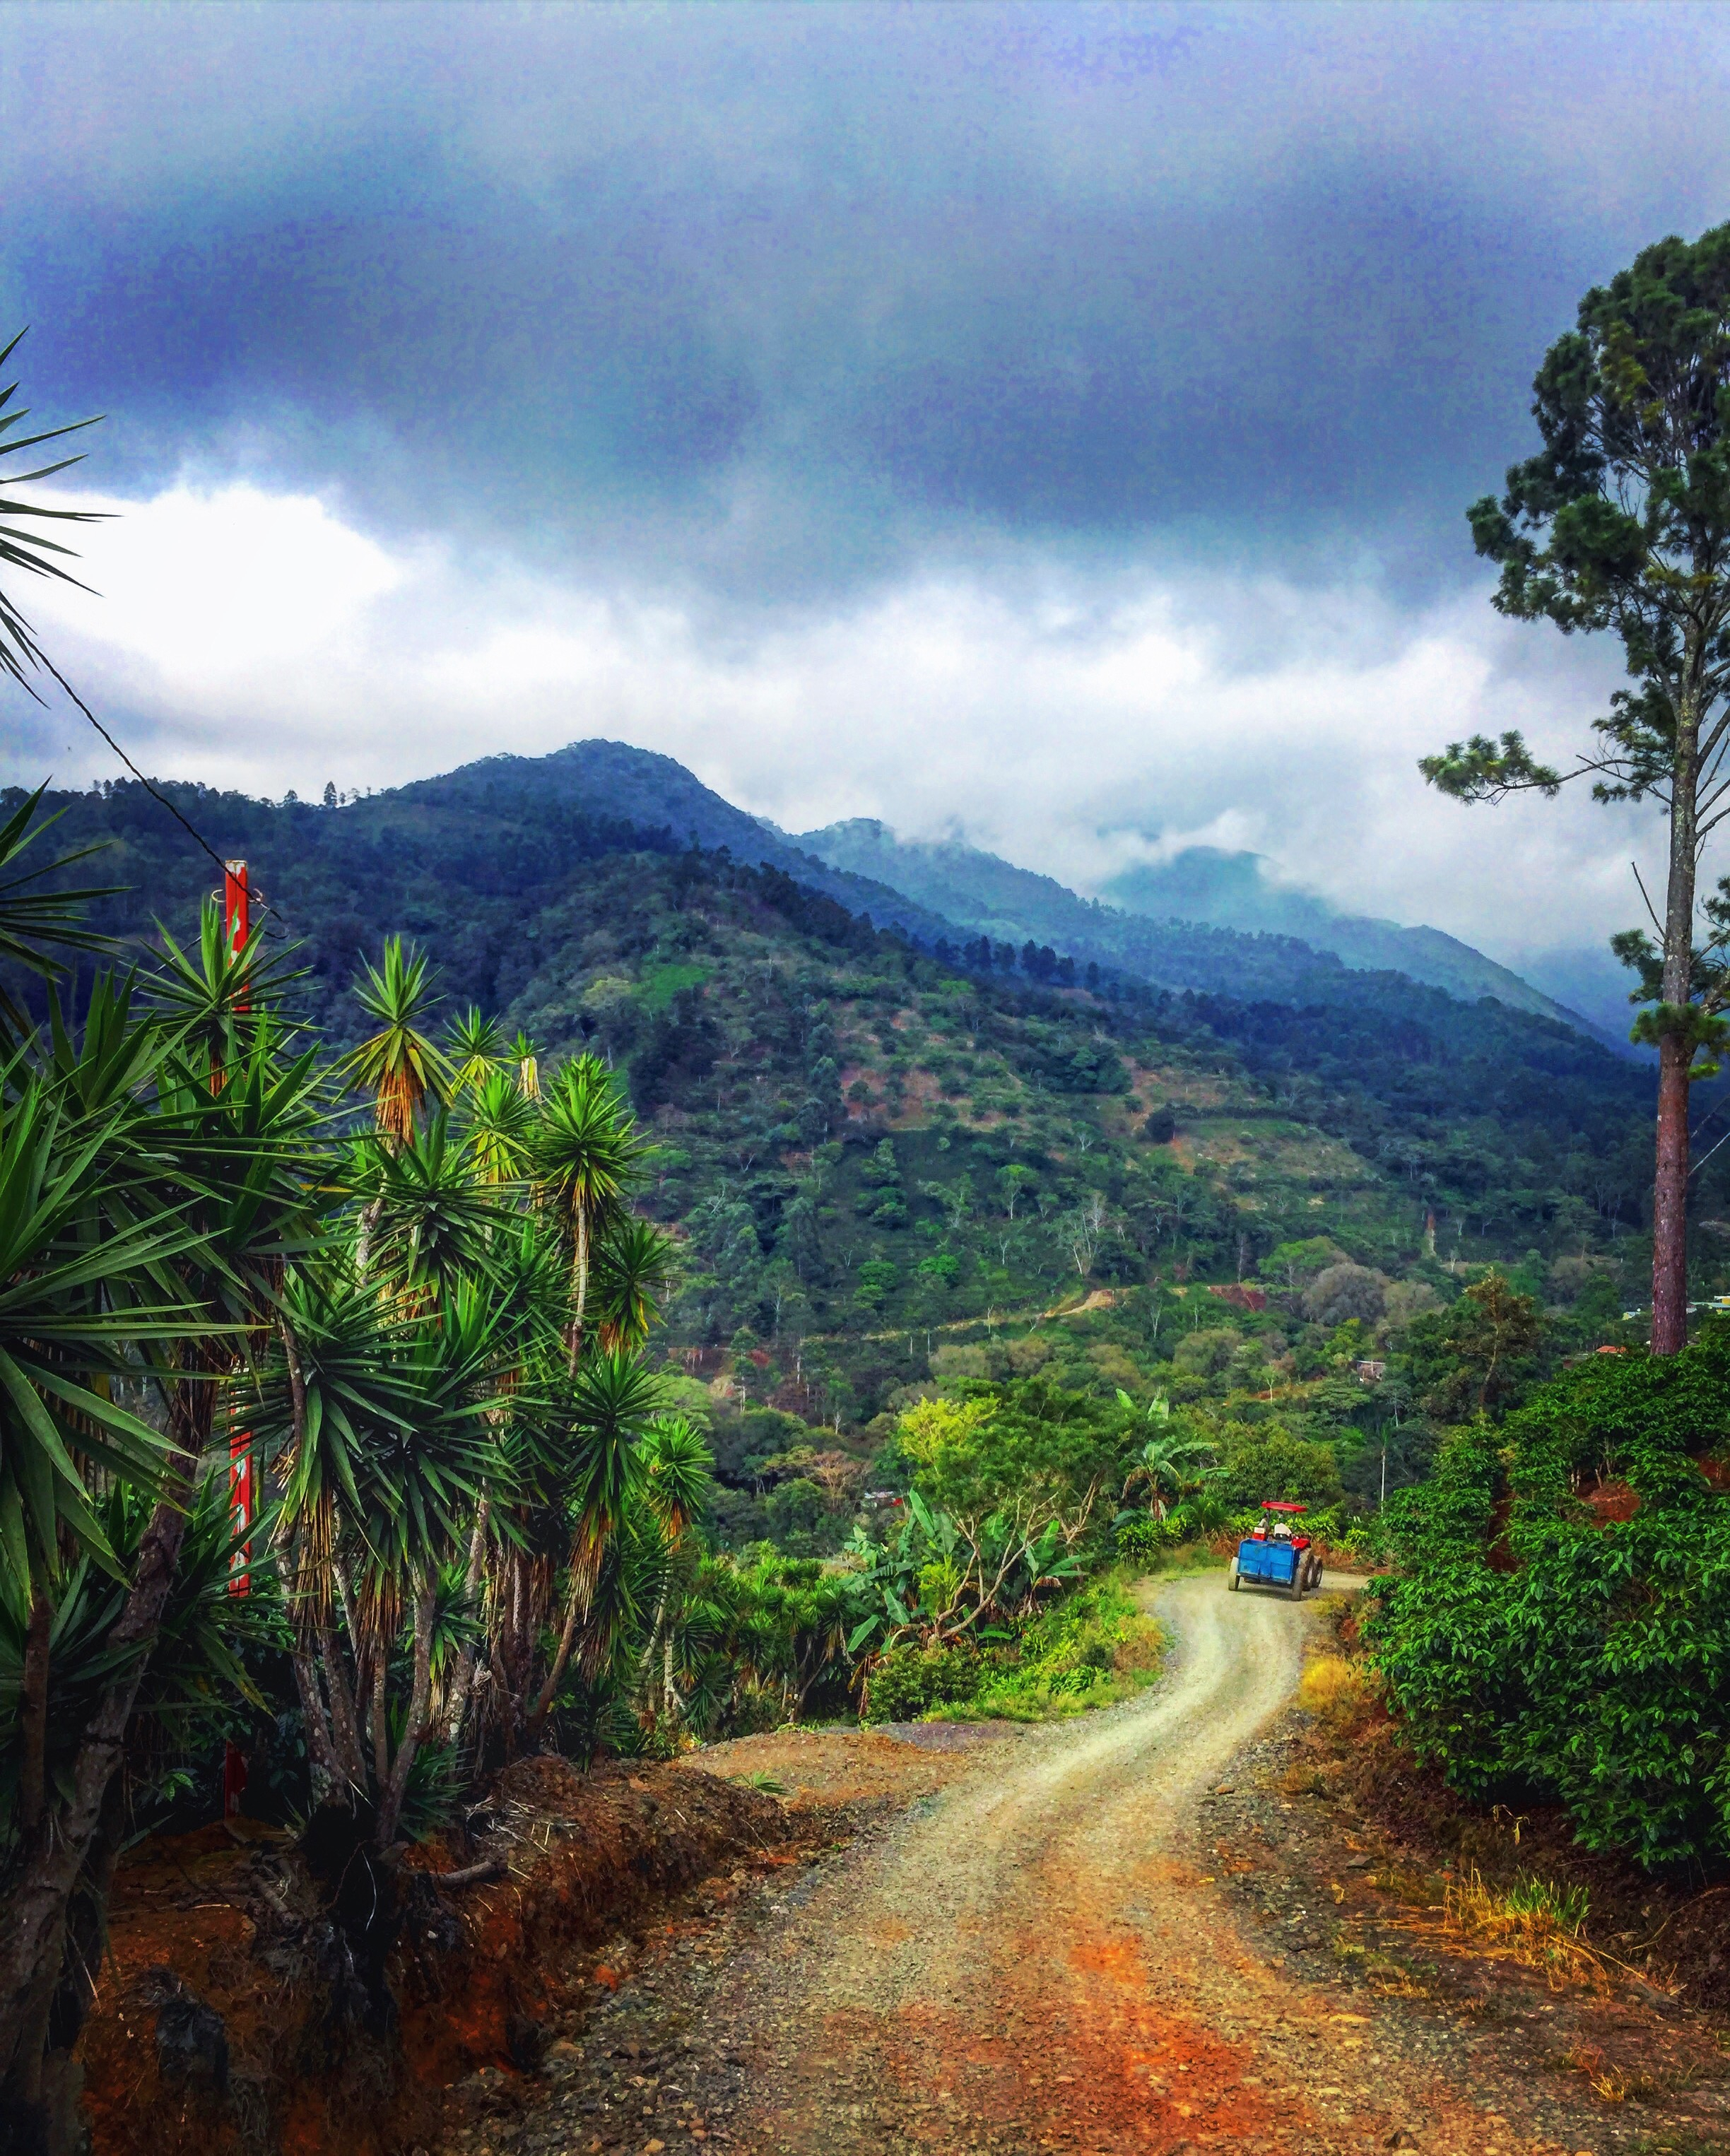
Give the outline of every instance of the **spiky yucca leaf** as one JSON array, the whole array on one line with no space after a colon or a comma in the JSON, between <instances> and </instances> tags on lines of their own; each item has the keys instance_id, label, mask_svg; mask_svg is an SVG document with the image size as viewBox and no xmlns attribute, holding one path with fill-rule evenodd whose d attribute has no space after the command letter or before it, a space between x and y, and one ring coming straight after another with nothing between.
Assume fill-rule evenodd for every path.
<instances>
[{"instance_id":1,"label":"spiky yucca leaf","mask_svg":"<svg viewBox=\"0 0 1730 2156\"><path fill-rule=\"evenodd\" d=\"M377 1024L377 1029L342 1060L338 1075L344 1084L373 1094L377 1126L388 1139L401 1144L412 1135L424 1101L448 1101L452 1077L447 1060L423 1029L434 1001L434 975L425 954L404 949L401 937L392 937L385 943L382 970L367 963L354 991L362 1008Z\"/></svg>"},{"instance_id":2,"label":"spiky yucca leaf","mask_svg":"<svg viewBox=\"0 0 1730 2156\"><path fill-rule=\"evenodd\" d=\"M452 1022L446 1035L445 1055L451 1070L453 1095L479 1090L486 1080L501 1071L505 1053L502 1030L499 1021L473 1005Z\"/></svg>"},{"instance_id":3,"label":"spiky yucca leaf","mask_svg":"<svg viewBox=\"0 0 1730 2156\"><path fill-rule=\"evenodd\" d=\"M76 558L73 550L42 533L24 530L26 524L75 525L109 520L106 512L49 506L23 497L15 490L50 479L83 459L74 454L26 470L8 470L0 478L0 670L34 696L28 675L47 662L28 624L12 596L14 572L84 587L64 564ZM28 408L14 403L20 386L15 381L0 389L0 463L7 462L100 423L100 415L31 434L14 434L28 418ZM0 368L8 362L25 332L20 330L0 351Z\"/></svg>"},{"instance_id":4,"label":"spiky yucca leaf","mask_svg":"<svg viewBox=\"0 0 1730 2156\"><path fill-rule=\"evenodd\" d=\"M18 865L26 850L58 820L58 814L33 824L46 783L28 797L0 826L0 963L15 965L50 983L63 979L69 970L60 952L101 953L114 950L113 940L85 926L81 916L89 901L113 895L120 886L61 888L51 880L66 870L105 850L106 841L23 868ZM29 1029L28 1014L0 984L0 1029L20 1037Z\"/></svg>"},{"instance_id":5,"label":"spiky yucca leaf","mask_svg":"<svg viewBox=\"0 0 1730 2156\"><path fill-rule=\"evenodd\" d=\"M635 1353L643 1349L659 1309L672 1290L678 1272L678 1245L670 1235L650 1222L633 1215L615 1222L604 1234L594 1251L591 1291L600 1345L608 1352Z\"/></svg>"}]
</instances>

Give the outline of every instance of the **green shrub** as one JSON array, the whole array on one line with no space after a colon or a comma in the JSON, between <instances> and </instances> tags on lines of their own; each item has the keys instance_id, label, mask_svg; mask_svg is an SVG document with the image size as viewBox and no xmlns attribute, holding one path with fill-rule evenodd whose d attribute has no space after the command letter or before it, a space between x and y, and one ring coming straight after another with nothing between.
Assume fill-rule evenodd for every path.
<instances>
[{"instance_id":1,"label":"green shrub","mask_svg":"<svg viewBox=\"0 0 1730 2156\"><path fill-rule=\"evenodd\" d=\"M911 1644L892 1648L873 1664L866 1681L860 1718L869 1724L914 1720L937 1707L959 1705L973 1699L982 1671L978 1652L965 1645L928 1648Z\"/></svg>"},{"instance_id":2,"label":"green shrub","mask_svg":"<svg viewBox=\"0 0 1730 2156\"><path fill-rule=\"evenodd\" d=\"M1277 1423L1250 1426L1225 1424L1220 1446L1220 1475L1215 1487L1223 1503L1232 1509L1256 1507L1266 1498L1303 1502L1316 1508L1337 1505L1342 1494L1336 1454L1330 1444L1303 1440Z\"/></svg>"},{"instance_id":3,"label":"green shrub","mask_svg":"<svg viewBox=\"0 0 1730 2156\"><path fill-rule=\"evenodd\" d=\"M1132 1563L1150 1563L1165 1549L1168 1538L1161 1524L1147 1514L1137 1514L1119 1522L1114 1533L1118 1556Z\"/></svg>"},{"instance_id":4,"label":"green shrub","mask_svg":"<svg viewBox=\"0 0 1730 2156\"><path fill-rule=\"evenodd\" d=\"M1378 1531L1397 1568L1376 1587L1365 1630L1412 1747L1469 1794L1560 1802L1586 1847L1627 1851L1645 1865L1730 1862L1730 1503L1713 1491L1690 1455L1710 1450L1730 1424L1730 1339L1717 1329L1675 1358L1594 1359L1543 1389L1498 1430L1485 1420L1456 1432L1441 1450L1433 1481L1391 1498ZM1572 1494L1571 1480L1583 1471L1626 1478L1640 1500L1632 1519L1602 1524Z\"/></svg>"}]
</instances>

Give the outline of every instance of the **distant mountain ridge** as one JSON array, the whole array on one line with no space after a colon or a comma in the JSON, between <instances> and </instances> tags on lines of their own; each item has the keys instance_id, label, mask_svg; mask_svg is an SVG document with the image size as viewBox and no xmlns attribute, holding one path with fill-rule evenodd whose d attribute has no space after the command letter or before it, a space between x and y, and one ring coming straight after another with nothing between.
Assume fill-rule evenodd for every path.
<instances>
[{"instance_id":1,"label":"distant mountain ridge","mask_svg":"<svg viewBox=\"0 0 1730 2156\"><path fill-rule=\"evenodd\" d=\"M1249 882L1260 883L1256 856L1194 849L1163 869L1137 869L1106 887L1114 904L1082 898L1060 883L955 840L906 842L875 819L862 818L799 835L797 844L829 864L888 884L978 932L1019 942L1026 935L1079 950L1168 985L1219 988L1217 979L1192 977L1238 952L1252 975L1283 966L1292 973L1294 993L1315 992L1314 965L1329 962L1350 972L1396 972L1467 1002L1485 995L1588 1032L1597 1029L1515 973L1443 932L1334 914L1321 901L1269 885L1252 892ZM1234 940L1230 945L1197 944L1206 932Z\"/></svg>"},{"instance_id":2,"label":"distant mountain ridge","mask_svg":"<svg viewBox=\"0 0 1730 2156\"><path fill-rule=\"evenodd\" d=\"M1322 901L1265 883L1256 856L1194 848L1166 868L1132 870L1110 887L1113 904L1083 897L1056 880L957 841L906 842L875 819L856 819L794 835L730 803L670 756L594 738L539 757L499 754L375 798L375 810L387 802L485 810L522 798L567 800L585 810L783 870L880 926L894 927L928 947L983 935L1018 948L1028 940L1165 988L1287 1003L1335 1002L1350 993L1353 973L1394 972L1468 1002L1485 995L1597 1036L1597 1029L1506 968L1442 932L1332 914Z\"/></svg>"},{"instance_id":3,"label":"distant mountain ridge","mask_svg":"<svg viewBox=\"0 0 1730 2156\"><path fill-rule=\"evenodd\" d=\"M1318 949L1333 952L1354 970L1394 970L1466 999L1487 993L1516 1008L1532 1009L1578 1022L1579 1015L1518 974L1444 931L1340 912L1321 898L1276 882L1262 855L1194 846L1160 865L1142 865L1125 871L1103 886L1103 896L1127 911L1153 918L1183 918L1250 932L1265 932L1297 937Z\"/></svg>"}]
</instances>

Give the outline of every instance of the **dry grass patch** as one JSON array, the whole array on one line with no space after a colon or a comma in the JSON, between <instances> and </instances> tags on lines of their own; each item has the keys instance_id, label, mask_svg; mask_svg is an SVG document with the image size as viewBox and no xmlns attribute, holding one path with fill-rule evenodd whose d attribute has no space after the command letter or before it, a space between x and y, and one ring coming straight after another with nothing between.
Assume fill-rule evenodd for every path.
<instances>
[{"instance_id":1,"label":"dry grass patch","mask_svg":"<svg viewBox=\"0 0 1730 2156\"><path fill-rule=\"evenodd\" d=\"M1312 1656L1303 1671L1297 1695L1300 1706L1315 1715L1331 1735L1350 1738L1368 1725L1380 1707L1380 1686L1373 1673L1363 1663L1339 1655L1325 1653Z\"/></svg>"}]
</instances>

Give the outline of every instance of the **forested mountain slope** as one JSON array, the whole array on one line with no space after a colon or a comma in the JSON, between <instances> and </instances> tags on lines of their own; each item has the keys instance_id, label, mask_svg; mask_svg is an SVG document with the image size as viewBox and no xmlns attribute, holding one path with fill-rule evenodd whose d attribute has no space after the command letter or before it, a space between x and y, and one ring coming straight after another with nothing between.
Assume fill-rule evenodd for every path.
<instances>
[{"instance_id":1,"label":"forested mountain slope","mask_svg":"<svg viewBox=\"0 0 1730 2156\"><path fill-rule=\"evenodd\" d=\"M793 838L729 803L672 758L616 742L590 739L539 758L498 755L353 805L351 813L388 848L432 828L447 836L459 825L479 844L508 827L532 849L517 864L535 887L556 871L572 823L624 824L655 835L651 843L726 850L736 861L775 865L880 926L894 927L929 948L985 934L1018 950L1028 941L1162 987L1290 1002L1331 1001L1350 991L1353 970L1398 970L1466 1001L1491 993L1505 1003L1579 1026L1579 1020L1509 972L1437 932L1348 921L1357 940L1304 939L1282 918L1230 925L1217 907L1145 905L1126 895L1122 908L1081 898L1059 883L962 844L902 845L880 824L859 820Z\"/></svg>"},{"instance_id":2,"label":"forested mountain slope","mask_svg":"<svg viewBox=\"0 0 1730 2156\"><path fill-rule=\"evenodd\" d=\"M1281 886L1269 876L1265 860L1253 854L1195 847L1158 866L1145 865L1124 871L1104 886L1103 895L1112 905L1154 920L1183 919L1250 932L1267 932L1299 938L1319 951L1334 953L1348 967L1366 971L1397 971L1466 1000L1491 994L1509 1005L1579 1024L1579 1014L1454 936L1427 925L1405 926L1387 920L1343 913L1312 894Z\"/></svg>"},{"instance_id":3,"label":"forested mountain slope","mask_svg":"<svg viewBox=\"0 0 1730 2156\"><path fill-rule=\"evenodd\" d=\"M686 1230L692 1264L675 1327L693 1348L749 1333L818 1342L797 1373L827 1363L829 1411L864 1417L925 1366L938 1328L1185 1278L1235 1281L1292 1238L1322 1238L1392 1276L1449 1255L1522 1260L1528 1250L1584 1249L1637 1226L1647 1147L1648 1081L1574 1031L1489 1000L1467 1005L1400 978L1322 969L1310 1003L1156 991L1044 953L1009 971L977 945L947 961L866 921L776 867L691 848L687 837L590 814L548 788L496 785L487 766L342 808L266 803L187 786L169 790L218 853L246 855L270 904L270 932L299 942L305 1011L334 1050L357 1037L353 975L391 932L414 937L439 964L448 1012L473 1002L529 1030L550 1060L588 1044L611 1058L664 1144L653 1207ZM117 933L189 932L213 865L143 788L130 783L55 800L64 842L107 842L98 874L127 888L97 909Z\"/></svg>"}]
</instances>

